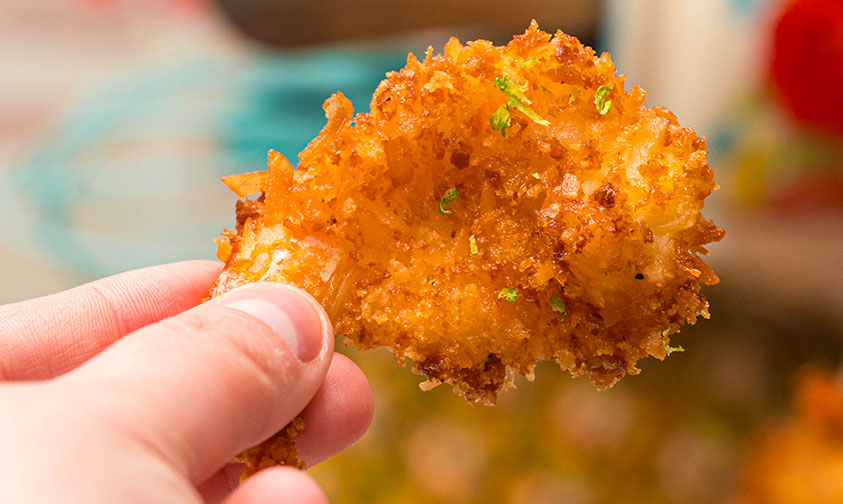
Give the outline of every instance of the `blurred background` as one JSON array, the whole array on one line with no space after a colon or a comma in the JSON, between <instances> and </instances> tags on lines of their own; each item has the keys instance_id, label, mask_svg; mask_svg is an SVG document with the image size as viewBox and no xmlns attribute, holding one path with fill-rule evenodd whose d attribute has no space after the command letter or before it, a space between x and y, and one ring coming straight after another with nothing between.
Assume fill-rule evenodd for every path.
<instances>
[{"instance_id":1,"label":"blurred background","mask_svg":"<svg viewBox=\"0 0 843 504\"><path fill-rule=\"evenodd\" d=\"M468 405L444 386L424 394L416 386L422 379L397 366L387 352L349 352L371 379L378 409L371 431L349 451L311 470L335 503L477 503L843 502L843 461L843 395L824 402L841 406L814 415L794 407L797 378L809 364L827 377L839 366L843 341L843 3L838 0L520 0L339 1L267 0L0 0L0 304L42 295L123 270L179 259L214 257L213 236L233 224L235 199L218 180L222 175L265 168L267 149L274 148L293 160L324 123L323 100L339 89L365 112L372 92L387 71L401 69L410 50L420 56L430 44L438 53L449 36L505 42L535 19L545 31L565 30L600 51L610 51L619 70L648 91L648 105L665 105L707 139L720 190L707 200L705 214L727 229L727 239L711 247L711 262L722 283L706 290L713 316L671 338L687 350L664 361L642 361L643 373L603 393L553 366L539 366L536 381L503 394L497 408ZM791 439L797 431L828 449L824 456L807 455L803 475L783 491L764 482L783 481L784 463L763 470L771 439Z\"/></svg>"}]
</instances>

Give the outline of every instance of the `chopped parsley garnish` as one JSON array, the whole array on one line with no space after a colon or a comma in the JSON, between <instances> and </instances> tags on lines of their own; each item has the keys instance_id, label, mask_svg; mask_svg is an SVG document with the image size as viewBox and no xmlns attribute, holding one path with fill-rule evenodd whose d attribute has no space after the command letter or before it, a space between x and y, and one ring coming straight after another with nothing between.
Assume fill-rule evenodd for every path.
<instances>
[{"instance_id":1,"label":"chopped parsley garnish","mask_svg":"<svg viewBox=\"0 0 843 504\"><path fill-rule=\"evenodd\" d=\"M666 356L668 356L675 352L683 352L686 350L681 346L673 347L668 345L667 337L670 330L669 328L662 331L662 340L664 347L666 351Z\"/></svg>"},{"instance_id":2,"label":"chopped parsley garnish","mask_svg":"<svg viewBox=\"0 0 843 504\"><path fill-rule=\"evenodd\" d=\"M532 120L538 124L543 125L550 125L549 121L544 119L528 107L528 106L521 102L513 100L510 100L509 107L515 108L519 110L526 115Z\"/></svg>"},{"instance_id":3,"label":"chopped parsley garnish","mask_svg":"<svg viewBox=\"0 0 843 504\"><path fill-rule=\"evenodd\" d=\"M540 84L540 89L544 92L551 94L552 94L552 92L548 90L545 86L541 85Z\"/></svg>"},{"instance_id":4,"label":"chopped parsley garnish","mask_svg":"<svg viewBox=\"0 0 843 504\"><path fill-rule=\"evenodd\" d=\"M469 238L470 253L473 255L479 253L479 250L477 246L475 237L472 233Z\"/></svg>"},{"instance_id":5,"label":"chopped parsley garnish","mask_svg":"<svg viewBox=\"0 0 843 504\"><path fill-rule=\"evenodd\" d=\"M522 89L514 83L504 74L500 77L495 79L495 87L504 93L508 97L508 102L502 105L496 111L490 118L490 123L493 130L501 130L502 136L506 137L506 130L511 124L510 115L512 107L519 110L536 123L543 125L549 125L549 122L529 108L530 102L524 94Z\"/></svg>"},{"instance_id":6,"label":"chopped parsley garnish","mask_svg":"<svg viewBox=\"0 0 843 504\"><path fill-rule=\"evenodd\" d=\"M523 90L515 84L503 73L500 77L495 79L494 83L495 87L504 93L509 98L517 101L526 100L523 94Z\"/></svg>"},{"instance_id":7,"label":"chopped parsley garnish","mask_svg":"<svg viewBox=\"0 0 843 504\"><path fill-rule=\"evenodd\" d=\"M500 130L504 139L506 136L506 130L510 125L510 112L508 104L504 104L491 116L490 123L493 130Z\"/></svg>"},{"instance_id":8,"label":"chopped parsley garnish","mask_svg":"<svg viewBox=\"0 0 843 504\"><path fill-rule=\"evenodd\" d=\"M444 215L451 215L452 211L446 209L459 200L459 196L457 188L451 188L440 198L439 205L439 211Z\"/></svg>"},{"instance_id":9,"label":"chopped parsley garnish","mask_svg":"<svg viewBox=\"0 0 843 504\"><path fill-rule=\"evenodd\" d=\"M571 94L569 100L569 104L572 104L579 98L580 94L580 89L575 87L571 92Z\"/></svg>"},{"instance_id":10,"label":"chopped parsley garnish","mask_svg":"<svg viewBox=\"0 0 843 504\"><path fill-rule=\"evenodd\" d=\"M539 60L537 59L533 59L525 61L519 65L522 68L533 65L539 63Z\"/></svg>"},{"instance_id":11,"label":"chopped parsley garnish","mask_svg":"<svg viewBox=\"0 0 843 504\"><path fill-rule=\"evenodd\" d=\"M668 356L675 352L684 352L685 350L682 346L672 347L673 346L668 346L666 341L662 343L664 343L666 351L666 355Z\"/></svg>"},{"instance_id":12,"label":"chopped parsley garnish","mask_svg":"<svg viewBox=\"0 0 843 504\"><path fill-rule=\"evenodd\" d=\"M556 296L551 296L549 302L553 311L560 312L561 314L561 319L564 320L566 316L567 312L564 302L560 297Z\"/></svg>"},{"instance_id":13,"label":"chopped parsley garnish","mask_svg":"<svg viewBox=\"0 0 843 504\"><path fill-rule=\"evenodd\" d=\"M504 299L509 302L513 302L517 301L518 297L516 288L504 288L499 292L498 297Z\"/></svg>"},{"instance_id":14,"label":"chopped parsley garnish","mask_svg":"<svg viewBox=\"0 0 843 504\"><path fill-rule=\"evenodd\" d=\"M613 88L609 86L600 86L595 95L594 102L596 109L600 115L605 115L611 110L612 101L608 99L608 95L612 92Z\"/></svg>"}]
</instances>

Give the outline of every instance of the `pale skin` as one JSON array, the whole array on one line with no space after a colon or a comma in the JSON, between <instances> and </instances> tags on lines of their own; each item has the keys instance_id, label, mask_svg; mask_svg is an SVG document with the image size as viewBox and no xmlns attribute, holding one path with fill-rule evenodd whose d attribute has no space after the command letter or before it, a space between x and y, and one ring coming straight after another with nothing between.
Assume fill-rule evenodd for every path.
<instances>
[{"instance_id":1,"label":"pale skin","mask_svg":"<svg viewBox=\"0 0 843 504\"><path fill-rule=\"evenodd\" d=\"M0 307L0 499L4 502L39 503L172 503L179 504L324 503L327 499L313 479L302 471L281 467L263 470L238 487L240 467L231 463L232 456L270 436L301 412L307 422L296 443L309 467L339 452L361 436L372 420L372 397L367 380L354 363L333 351L334 338L330 322L321 307L304 292L279 284L254 284L200 305L221 268L212 261L187 261L124 273L54 295Z\"/></svg>"}]
</instances>

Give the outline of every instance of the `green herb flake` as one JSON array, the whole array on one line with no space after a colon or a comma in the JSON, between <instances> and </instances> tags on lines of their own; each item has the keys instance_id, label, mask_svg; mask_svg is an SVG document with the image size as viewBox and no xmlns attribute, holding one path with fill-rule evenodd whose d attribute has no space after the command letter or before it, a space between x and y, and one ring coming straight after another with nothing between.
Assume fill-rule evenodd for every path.
<instances>
[{"instance_id":1,"label":"green herb flake","mask_svg":"<svg viewBox=\"0 0 843 504\"><path fill-rule=\"evenodd\" d=\"M500 299L504 299L509 302L515 302L518 298L518 294L516 288L504 288L499 292L498 297Z\"/></svg>"},{"instance_id":2,"label":"green herb flake","mask_svg":"<svg viewBox=\"0 0 843 504\"><path fill-rule=\"evenodd\" d=\"M439 211L444 215L451 215L452 211L446 209L451 206L459 200L459 196L457 188L451 188L440 198L439 205Z\"/></svg>"},{"instance_id":3,"label":"green herb flake","mask_svg":"<svg viewBox=\"0 0 843 504\"><path fill-rule=\"evenodd\" d=\"M510 81L506 74L502 74L500 77L495 79L494 83L495 87L507 95L508 98L521 99L523 96L523 92L520 88Z\"/></svg>"},{"instance_id":4,"label":"green herb flake","mask_svg":"<svg viewBox=\"0 0 843 504\"><path fill-rule=\"evenodd\" d=\"M681 346L674 347L670 346L667 346L666 342L665 341L666 356L668 356L675 352L683 352L686 350Z\"/></svg>"},{"instance_id":5,"label":"green herb flake","mask_svg":"<svg viewBox=\"0 0 843 504\"><path fill-rule=\"evenodd\" d=\"M501 130L502 136L506 137L506 130L511 124L511 109L514 108L522 112L529 118L538 124L543 125L551 124L529 108L530 102L526 97L522 89L511 81L504 73L501 77L495 79L494 86L504 93L509 101L497 109L490 119L490 123L493 130Z\"/></svg>"},{"instance_id":6,"label":"green herb flake","mask_svg":"<svg viewBox=\"0 0 843 504\"><path fill-rule=\"evenodd\" d=\"M566 316L567 312L566 307L564 301L560 297L556 296L550 296L549 302L553 311L560 312L561 314L561 319L564 320Z\"/></svg>"},{"instance_id":7,"label":"green herb flake","mask_svg":"<svg viewBox=\"0 0 843 504\"><path fill-rule=\"evenodd\" d=\"M537 59L532 59L523 62L519 65L522 69L523 68L537 64L540 61Z\"/></svg>"},{"instance_id":8,"label":"green herb flake","mask_svg":"<svg viewBox=\"0 0 843 504\"><path fill-rule=\"evenodd\" d=\"M600 86L595 95L594 102L596 109L600 115L605 116L611 110L612 101L608 99L608 95L612 92L613 88L609 86Z\"/></svg>"},{"instance_id":9,"label":"green herb flake","mask_svg":"<svg viewBox=\"0 0 843 504\"><path fill-rule=\"evenodd\" d=\"M540 84L540 89L544 92L549 93L547 94L552 94L552 92L548 90L545 86L541 85Z\"/></svg>"},{"instance_id":10,"label":"green herb flake","mask_svg":"<svg viewBox=\"0 0 843 504\"><path fill-rule=\"evenodd\" d=\"M500 130L504 139L506 136L506 129L510 127L511 123L509 105L504 103L491 117L490 122L492 129L496 131Z\"/></svg>"},{"instance_id":11,"label":"green herb flake","mask_svg":"<svg viewBox=\"0 0 843 504\"><path fill-rule=\"evenodd\" d=\"M515 101L511 101L508 106L515 108L519 110L526 115L532 120L538 124L546 126L550 124L549 121L545 120L526 105L520 102Z\"/></svg>"},{"instance_id":12,"label":"green herb flake","mask_svg":"<svg viewBox=\"0 0 843 504\"><path fill-rule=\"evenodd\" d=\"M479 250L477 246L475 237L472 233L469 238L470 254L474 255L479 253Z\"/></svg>"},{"instance_id":13,"label":"green herb flake","mask_svg":"<svg viewBox=\"0 0 843 504\"><path fill-rule=\"evenodd\" d=\"M569 104L572 104L579 98L580 94L580 89L575 87L571 92L571 94L569 100Z\"/></svg>"},{"instance_id":14,"label":"green herb flake","mask_svg":"<svg viewBox=\"0 0 843 504\"><path fill-rule=\"evenodd\" d=\"M673 347L668 345L668 339L667 341L668 334L670 331L669 327L662 332L662 340L664 347L666 351L666 356L670 356L673 352L683 352L686 350L681 346Z\"/></svg>"}]
</instances>

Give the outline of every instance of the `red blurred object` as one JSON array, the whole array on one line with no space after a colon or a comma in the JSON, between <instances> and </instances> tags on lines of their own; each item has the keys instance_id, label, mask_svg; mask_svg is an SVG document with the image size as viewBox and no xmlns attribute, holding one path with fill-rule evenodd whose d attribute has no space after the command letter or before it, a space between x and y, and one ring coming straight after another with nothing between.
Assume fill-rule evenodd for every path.
<instances>
[{"instance_id":1,"label":"red blurred object","mask_svg":"<svg viewBox=\"0 0 843 504\"><path fill-rule=\"evenodd\" d=\"M821 211L830 211L839 212L843 211L843 173L822 172L805 175L776 194L773 199L773 207L781 216L790 216Z\"/></svg>"},{"instance_id":2,"label":"red blurred object","mask_svg":"<svg viewBox=\"0 0 843 504\"><path fill-rule=\"evenodd\" d=\"M843 0L793 0L787 5L776 26L774 37L774 48L771 69L771 80L796 121L814 126L843 137Z\"/></svg>"}]
</instances>

